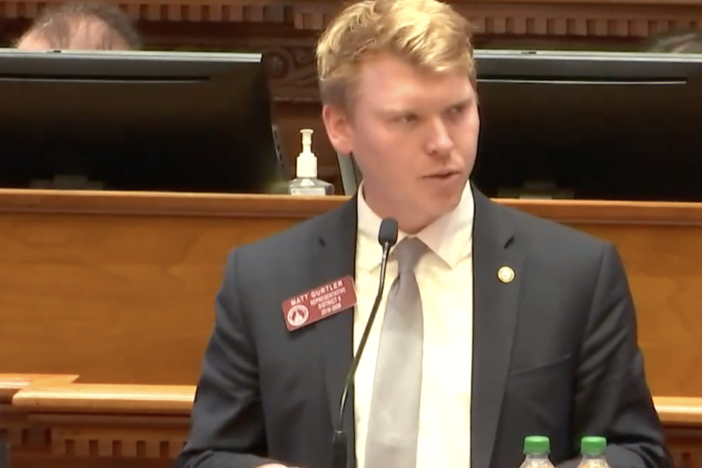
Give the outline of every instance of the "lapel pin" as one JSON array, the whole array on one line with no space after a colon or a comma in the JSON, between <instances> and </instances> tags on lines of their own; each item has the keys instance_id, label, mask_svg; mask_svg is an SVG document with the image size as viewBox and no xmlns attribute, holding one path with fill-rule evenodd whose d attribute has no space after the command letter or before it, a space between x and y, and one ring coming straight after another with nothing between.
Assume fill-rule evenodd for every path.
<instances>
[{"instance_id":1,"label":"lapel pin","mask_svg":"<svg viewBox=\"0 0 702 468\"><path fill-rule=\"evenodd\" d=\"M507 266L502 266L498 271L497 275L499 280L503 283L508 283L512 282L515 276L515 273L513 269Z\"/></svg>"}]
</instances>

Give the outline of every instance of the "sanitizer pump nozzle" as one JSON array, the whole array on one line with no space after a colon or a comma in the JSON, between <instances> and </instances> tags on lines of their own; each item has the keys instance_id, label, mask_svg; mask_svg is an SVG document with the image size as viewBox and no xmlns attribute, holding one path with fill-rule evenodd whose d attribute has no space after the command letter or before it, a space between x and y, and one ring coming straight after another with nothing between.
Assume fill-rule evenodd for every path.
<instances>
[{"instance_id":1,"label":"sanitizer pump nozzle","mask_svg":"<svg viewBox=\"0 0 702 468\"><path fill-rule=\"evenodd\" d=\"M318 172L316 155L312 151L312 135L314 131L311 129L302 129L300 132L302 136L302 150L297 158L296 165L296 178L310 178L312 179L317 178Z\"/></svg>"}]
</instances>

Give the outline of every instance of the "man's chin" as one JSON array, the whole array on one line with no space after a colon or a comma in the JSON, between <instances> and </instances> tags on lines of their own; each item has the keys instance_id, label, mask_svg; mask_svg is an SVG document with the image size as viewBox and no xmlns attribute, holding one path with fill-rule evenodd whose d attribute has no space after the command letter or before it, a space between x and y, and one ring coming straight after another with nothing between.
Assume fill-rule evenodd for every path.
<instances>
[{"instance_id":1,"label":"man's chin","mask_svg":"<svg viewBox=\"0 0 702 468\"><path fill-rule=\"evenodd\" d=\"M460 204L463 194L465 186L465 183L461 184L457 184L451 187L447 187L430 195L433 199L436 207L444 212L452 211L454 209Z\"/></svg>"},{"instance_id":2,"label":"man's chin","mask_svg":"<svg viewBox=\"0 0 702 468\"><path fill-rule=\"evenodd\" d=\"M445 215L452 212L459 206L461 199L461 193L456 196L430 198L425 200L424 207L425 207L423 211L428 214L427 218L431 218L431 222L433 222ZM430 205L427 205L426 201L430 201Z\"/></svg>"}]
</instances>

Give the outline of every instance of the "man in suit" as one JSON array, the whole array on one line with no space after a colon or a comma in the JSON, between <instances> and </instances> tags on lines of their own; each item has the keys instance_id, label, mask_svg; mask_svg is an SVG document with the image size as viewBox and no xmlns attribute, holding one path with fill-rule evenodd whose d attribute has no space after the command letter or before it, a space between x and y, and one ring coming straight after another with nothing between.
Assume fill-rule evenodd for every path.
<instances>
[{"instance_id":1,"label":"man in suit","mask_svg":"<svg viewBox=\"0 0 702 468\"><path fill-rule=\"evenodd\" d=\"M111 3L93 2L70 2L53 7L48 7L38 16L30 27L17 42L16 47L21 50L136 50L141 48L141 40L130 19L117 5Z\"/></svg>"},{"instance_id":2,"label":"man in suit","mask_svg":"<svg viewBox=\"0 0 702 468\"><path fill-rule=\"evenodd\" d=\"M666 468L671 465L644 373L643 359L637 345L635 314L622 262L613 246L576 231L493 203L468 182L477 152L479 123L469 23L449 6L434 0L367 0L344 9L319 40L317 58L324 122L332 145L342 154L352 154L365 177L358 194L337 210L256 243L236 248L229 257L224 280L216 301L216 325L207 349L193 411L191 435L178 461L179 468L333 467L332 437L344 381L372 307L378 283L381 248L377 240L382 218L396 218L400 232L388 266L384 297L360 364L342 423L348 436L349 468L517 468L521 462L523 437L536 434L551 437L551 459L561 468L577 466L581 436L598 435L608 438L607 458L613 468ZM282 305L319 286L349 275L355 278L357 305L290 332Z\"/></svg>"}]
</instances>

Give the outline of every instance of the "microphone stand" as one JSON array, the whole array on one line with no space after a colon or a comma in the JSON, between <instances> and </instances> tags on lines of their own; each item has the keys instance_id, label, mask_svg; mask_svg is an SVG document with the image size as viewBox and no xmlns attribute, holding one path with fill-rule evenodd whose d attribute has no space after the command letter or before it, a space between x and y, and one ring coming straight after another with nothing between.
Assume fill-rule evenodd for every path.
<instances>
[{"instance_id":1,"label":"microphone stand","mask_svg":"<svg viewBox=\"0 0 702 468\"><path fill-rule=\"evenodd\" d=\"M371 311L363 332L359 345L346 377L341 397L337 422L333 435L332 443L333 453L332 468L347 468L348 457L347 444L347 437L343 427L344 415L348 393L353 384L356 371L358 367L383 296L387 266L390 251L397 241L398 230L397 221L391 218L385 218L381 224L379 232L379 243L383 246L380 269L379 285Z\"/></svg>"}]
</instances>

